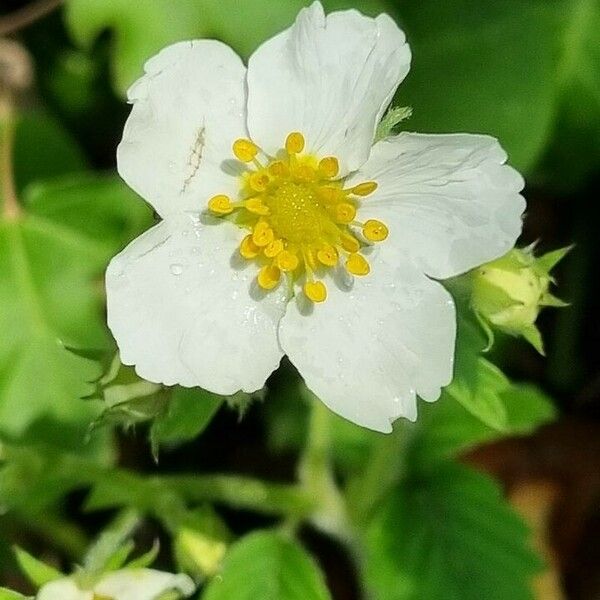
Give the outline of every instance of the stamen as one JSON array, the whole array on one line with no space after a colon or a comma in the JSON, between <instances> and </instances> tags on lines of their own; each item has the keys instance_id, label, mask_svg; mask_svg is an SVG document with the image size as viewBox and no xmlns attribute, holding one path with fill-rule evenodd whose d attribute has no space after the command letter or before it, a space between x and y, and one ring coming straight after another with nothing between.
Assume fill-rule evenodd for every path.
<instances>
[{"instance_id":1,"label":"stamen","mask_svg":"<svg viewBox=\"0 0 600 600\"><path fill-rule=\"evenodd\" d=\"M327 266L332 267L336 265L338 261L338 254L336 250L332 245L326 245L317 251L317 256L318 260L324 265Z\"/></svg>"},{"instance_id":2,"label":"stamen","mask_svg":"<svg viewBox=\"0 0 600 600\"><path fill-rule=\"evenodd\" d=\"M370 266L366 259L360 254L355 253L350 255L346 263L346 267L347 271L354 275L361 276L367 275L370 271Z\"/></svg>"},{"instance_id":3,"label":"stamen","mask_svg":"<svg viewBox=\"0 0 600 600\"><path fill-rule=\"evenodd\" d=\"M378 220L371 219L367 220L363 227L362 231L364 236L369 240L375 242L379 242L384 240L388 237L389 231L386 225Z\"/></svg>"},{"instance_id":4,"label":"stamen","mask_svg":"<svg viewBox=\"0 0 600 600\"><path fill-rule=\"evenodd\" d=\"M347 251L351 253L355 253L359 251L360 247L360 243L355 237L348 233L344 233L342 236L342 240L341 243L343 248Z\"/></svg>"},{"instance_id":5,"label":"stamen","mask_svg":"<svg viewBox=\"0 0 600 600\"><path fill-rule=\"evenodd\" d=\"M284 242L280 239L275 239L267 245L264 249L264 255L269 258L273 258L283 251L284 247Z\"/></svg>"},{"instance_id":6,"label":"stamen","mask_svg":"<svg viewBox=\"0 0 600 600\"><path fill-rule=\"evenodd\" d=\"M274 177L286 177L289 173L289 167L284 162L280 161L274 161L269 165L268 169L270 174Z\"/></svg>"},{"instance_id":7,"label":"stamen","mask_svg":"<svg viewBox=\"0 0 600 600\"><path fill-rule=\"evenodd\" d=\"M319 170L321 174L328 178L333 178L338 174L339 170L339 163L337 158L332 156L322 158L319 164Z\"/></svg>"},{"instance_id":8,"label":"stamen","mask_svg":"<svg viewBox=\"0 0 600 600\"><path fill-rule=\"evenodd\" d=\"M367 181L369 182L364 182L357 185L352 188L348 191L355 195L363 197L371 194L377 189L378 185L375 181Z\"/></svg>"},{"instance_id":9,"label":"stamen","mask_svg":"<svg viewBox=\"0 0 600 600\"><path fill-rule=\"evenodd\" d=\"M266 265L261 268L258 274L257 279L258 283L260 287L266 290L270 290L274 288L278 283L281 275L280 271L278 267L273 265Z\"/></svg>"},{"instance_id":10,"label":"stamen","mask_svg":"<svg viewBox=\"0 0 600 600\"><path fill-rule=\"evenodd\" d=\"M264 192L266 189L270 181L270 178L267 172L263 170L264 171L260 171L254 172L250 175L249 180L250 187L256 192Z\"/></svg>"},{"instance_id":11,"label":"stamen","mask_svg":"<svg viewBox=\"0 0 600 600\"><path fill-rule=\"evenodd\" d=\"M345 198L345 194L339 188L333 187L322 187L317 191L320 197L325 203L332 204L336 202Z\"/></svg>"},{"instance_id":12,"label":"stamen","mask_svg":"<svg viewBox=\"0 0 600 600\"><path fill-rule=\"evenodd\" d=\"M284 250L278 254L276 260L277 265L281 271L286 272L291 272L295 270L299 265L299 260L297 256L288 250Z\"/></svg>"},{"instance_id":13,"label":"stamen","mask_svg":"<svg viewBox=\"0 0 600 600\"><path fill-rule=\"evenodd\" d=\"M348 203L339 203L335 208L335 216L337 221L342 224L347 224L351 223L356 215L356 208L352 205Z\"/></svg>"},{"instance_id":14,"label":"stamen","mask_svg":"<svg viewBox=\"0 0 600 600\"><path fill-rule=\"evenodd\" d=\"M307 297L313 302L318 303L325 301L327 297L327 290L325 285L320 281L307 281L304 285L304 292Z\"/></svg>"},{"instance_id":15,"label":"stamen","mask_svg":"<svg viewBox=\"0 0 600 600\"><path fill-rule=\"evenodd\" d=\"M297 178L307 182L312 181L316 179L316 172L311 166L307 165L301 165L295 169L295 174Z\"/></svg>"},{"instance_id":16,"label":"stamen","mask_svg":"<svg viewBox=\"0 0 600 600\"><path fill-rule=\"evenodd\" d=\"M208 206L211 211L216 214L223 215L229 214L235 210L230 198L225 195L221 194L213 197L208 201Z\"/></svg>"},{"instance_id":17,"label":"stamen","mask_svg":"<svg viewBox=\"0 0 600 600\"><path fill-rule=\"evenodd\" d=\"M316 303L325 301L328 295L326 284L322 279L316 280L315 275L338 265L342 256L345 269L353 275L364 276L370 272L369 261L359 252L365 243L384 241L388 236L388 227L383 223L372 218L363 223L357 217L361 198L373 193L377 188L376 181L364 181L348 189L343 188L343 179L337 180L340 169L339 160L334 156L319 157L305 153L306 141L301 132L290 132L285 141L285 152L278 153L276 158L265 153L251 139L241 138L234 141L232 147L235 157L248 165L241 177L240 195L234 199L224 194L212 197L208 203L209 210L216 215L227 215L235 211L236 217L235 223L250 230L239 244L239 254L246 259L259 261L260 267L257 277L257 285L264 290L271 290L281 282L283 272L292 296L297 277L304 275L303 290L306 298ZM357 240L358 230L362 230L363 237Z\"/></svg>"},{"instance_id":18,"label":"stamen","mask_svg":"<svg viewBox=\"0 0 600 600\"><path fill-rule=\"evenodd\" d=\"M305 140L303 135L299 132L292 132L287 136L285 144L286 151L290 154L297 154L303 151L305 144Z\"/></svg>"},{"instance_id":19,"label":"stamen","mask_svg":"<svg viewBox=\"0 0 600 600\"><path fill-rule=\"evenodd\" d=\"M242 241L239 249L240 253L244 258L248 259L252 259L258 256L260 252L260 248L254 242L252 238L252 234L248 234Z\"/></svg>"},{"instance_id":20,"label":"stamen","mask_svg":"<svg viewBox=\"0 0 600 600\"><path fill-rule=\"evenodd\" d=\"M252 236L252 240L256 245L260 247L264 247L271 243L274 239L274 233L268 224L264 221L260 221L255 225Z\"/></svg>"},{"instance_id":21,"label":"stamen","mask_svg":"<svg viewBox=\"0 0 600 600\"><path fill-rule=\"evenodd\" d=\"M247 139L237 139L233 144L233 152L236 158L241 161L246 163L251 162L254 160L259 151L258 146L251 141Z\"/></svg>"},{"instance_id":22,"label":"stamen","mask_svg":"<svg viewBox=\"0 0 600 600\"><path fill-rule=\"evenodd\" d=\"M268 207L264 205L261 198L257 197L253 197L244 201L243 206L250 212L263 216L268 215L269 211Z\"/></svg>"}]
</instances>

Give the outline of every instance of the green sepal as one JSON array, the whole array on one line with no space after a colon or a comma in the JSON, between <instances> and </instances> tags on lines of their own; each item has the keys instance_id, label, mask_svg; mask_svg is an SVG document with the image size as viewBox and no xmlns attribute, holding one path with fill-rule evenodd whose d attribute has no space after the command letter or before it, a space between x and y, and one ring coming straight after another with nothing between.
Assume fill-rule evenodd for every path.
<instances>
[{"instance_id":1,"label":"green sepal","mask_svg":"<svg viewBox=\"0 0 600 600\"><path fill-rule=\"evenodd\" d=\"M411 106L407 106L401 107L390 108L377 127L374 141L375 143L379 141L395 134L397 125L411 116L413 111Z\"/></svg>"},{"instance_id":2,"label":"green sepal","mask_svg":"<svg viewBox=\"0 0 600 600\"><path fill-rule=\"evenodd\" d=\"M0 600L34 600L34 597L29 596L25 596L17 592L10 590L6 588L0 588Z\"/></svg>"},{"instance_id":3,"label":"green sepal","mask_svg":"<svg viewBox=\"0 0 600 600\"><path fill-rule=\"evenodd\" d=\"M532 325L531 327L522 330L521 334L523 338L527 341L543 356L545 356L545 351L542 337L540 332L536 325Z\"/></svg>"},{"instance_id":4,"label":"green sepal","mask_svg":"<svg viewBox=\"0 0 600 600\"><path fill-rule=\"evenodd\" d=\"M21 548L14 546L14 552L20 569L31 583L38 588L52 581L64 578L64 574L43 562L37 559Z\"/></svg>"},{"instance_id":5,"label":"green sepal","mask_svg":"<svg viewBox=\"0 0 600 600\"><path fill-rule=\"evenodd\" d=\"M535 259L535 262L538 268L542 269L545 273L549 273L574 247L574 245L570 245L565 247L551 251Z\"/></svg>"}]
</instances>

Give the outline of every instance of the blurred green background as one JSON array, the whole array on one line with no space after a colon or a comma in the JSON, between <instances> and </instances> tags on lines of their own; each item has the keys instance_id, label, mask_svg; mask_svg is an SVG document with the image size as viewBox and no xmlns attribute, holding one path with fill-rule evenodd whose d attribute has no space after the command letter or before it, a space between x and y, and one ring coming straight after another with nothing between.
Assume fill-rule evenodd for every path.
<instances>
[{"instance_id":1,"label":"blurred green background","mask_svg":"<svg viewBox=\"0 0 600 600\"><path fill-rule=\"evenodd\" d=\"M218 38L233 46L245 59L262 40L290 24L304 1L292 0L76 0L31 2L2 0L0 11L0 99L10 97L15 123L13 166L17 197L32 219L21 240L22 253L16 259L0 237L0 387L0 434L6 467L0 477L0 503L6 516L0 517L0 574L5 585L23 586L9 552L10 543L39 543L47 557L72 558L87 542L80 531L95 532L103 518L82 513L81 483L61 462L64 451L85 455L93 465L119 465L150 473L155 466L144 436L119 435L115 445L110 429L102 428L89 445L81 446L100 405L72 400L94 392L87 382L98 376L101 367L87 357L67 352L56 340L75 347L111 351L113 343L104 325L102 273L110 257L153 222L153 214L115 175L115 151L129 109L123 99L128 86L142 73L143 61L171 42L198 37ZM412 70L398 92L393 104L413 107L413 115L403 128L416 131L488 133L498 137L508 153L510 163L526 175L528 208L522 245L538 240L543 251L575 243L574 249L557 270L560 296L572 304L568 309L543 313L540 322L548 354L543 359L524 343L504 339L494 351L494 359L512 379L534 382L554 399L560 418L538 433L479 449L468 459L498 477L515 502L524 501L524 513L542 518L550 533L545 543L565 597L585 600L600 597L600 552L595 541L600 533L600 306L599 265L600 99L600 4L595 0L325 0L326 9L355 8L372 15L388 11L405 30L413 52ZM160 456L163 471L229 469L288 480L304 414L291 414L285 368L272 379L265 403L252 404L240 423L235 412L220 411L202 439L190 441L200 429L182 435L188 445ZM305 542L315 552L337 598L362 598L351 563L335 542L309 532ZM257 515L231 513L232 529L243 532L264 522ZM30 261L30 281L10 280L13 260ZM353 464L362 447L349 445L341 461ZM540 592L538 598L559 598L557 590ZM72 528L61 519L64 514L77 515ZM157 525L143 534L149 540L156 533ZM38 15L30 7L49 9Z\"/></svg>"}]
</instances>

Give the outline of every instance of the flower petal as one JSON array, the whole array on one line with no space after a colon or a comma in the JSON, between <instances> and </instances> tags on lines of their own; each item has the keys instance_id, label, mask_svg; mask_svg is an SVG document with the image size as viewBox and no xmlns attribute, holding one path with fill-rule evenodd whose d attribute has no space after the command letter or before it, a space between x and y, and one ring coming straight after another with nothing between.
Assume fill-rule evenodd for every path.
<instances>
[{"instance_id":1,"label":"flower petal","mask_svg":"<svg viewBox=\"0 0 600 600\"><path fill-rule=\"evenodd\" d=\"M399 256L410 256L415 264L430 276L437 278L451 277L504 254L512 248L521 231L525 201L519 193L524 184L522 177L513 169L505 164L506 155L495 138L482 135L455 134L451 135L427 135L404 133L376 144L367 163L348 180L347 186L369 179L378 182L378 189L363 202L359 214L362 221L372 217L388 224L390 234L385 243L395 248Z\"/></svg>"},{"instance_id":2,"label":"flower petal","mask_svg":"<svg viewBox=\"0 0 600 600\"><path fill-rule=\"evenodd\" d=\"M374 19L366 17L354 10L332 13L325 17L321 4L316 2L301 11L292 27L264 43L250 58L248 69L248 126L252 139L273 155L291 131L299 131L305 135L308 151L320 156L335 155L340 161L341 175L358 168L368 157L376 126L399 84L409 71L410 52L403 33L385 13Z\"/></svg>"},{"instance_id":3,"label":"flower petal","mask_svg":"<svg viewBox=\"0 0 600 600\"><path fill-rule=\"evenodd\" d=\"M119 173L128 184L154 207L161 216L204 206L208 198L219 193L237 193L238 187L234 161L229 161L232 143L236 138L247 136L245 121L245 68L239 58L228 46L214 40L201 40L174 44L166 48L146 63L144 76L129 89L128 96L133 108L125 126L123 138L118 148L117 157Z\"/></svg>"},{"instance_id":4,"label":"flower petal","mask_svg":"<svg viewBox=\"0 0 600 600\"><path fill-rule=\"evenodd\" d=\"M401 416L416 420L416 394L429 401L437 400L441 387L451 382L455 334L455 313L452 299L442 286L416 271L409 263L395 262L386 257L381 246L370 258L372 270L369 276L355 279L352 290L344 289L342 284L330 286L327 300L306 314L300 302L291 302L280 326L279 336L281 345L310 388L330 409L357 424L383 432L391 432L391 422Z\"/></svg>"},{"instance_id":5,"label":"flower petal","mask_svg":"<svg viewBox=\"0 0 600 600\"><path fill-rule=\"evenodd\" d=\"M269 374L276 368L282 355L277 339L277 325L285 309L284 285L268 294L261 293L254 280L258 268L239 257L237 246L245 233L227 221L206 225L188 214L169 218L143 234L111 261L106 276L108 323L117 341L123 364L134 365L139 375L147 380L168 385L179 384L188 387L198 386L219 394L228 395L241 390L251 392L261 388Z\"/></svg>"},{"instance_id":6,"label":"flower petal","mask_svg":"<svg viewBox=\"0 0 600 600\"><path fill-rule=\"evenodd\" d=\"M186 598L195 592L195 586L192 580L186 575L181 574L177 575L148 569L114 571L108 574L95 587L95 591L98 595L116 600L156 600L161 595L168 591L178 591Z\"/></svg>"},{"instance_id":7,"label":"flower petal","mask_svg":"<svg viewBox=\"0 0 600 600\"><path fill-rule=\"evenodd\" d=\"M73 580L68 578L64 578L47 583L40 589L36 597L36 600L93 600L93 591L85 591L78 588Z\"/></svg>"}]
</instances>

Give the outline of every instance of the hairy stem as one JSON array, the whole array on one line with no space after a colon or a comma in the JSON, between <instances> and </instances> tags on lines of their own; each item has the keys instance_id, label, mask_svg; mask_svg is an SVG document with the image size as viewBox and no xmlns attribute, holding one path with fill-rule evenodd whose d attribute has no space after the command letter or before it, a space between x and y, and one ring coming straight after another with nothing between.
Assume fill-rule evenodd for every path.
<instances>
[{"instance_id":1,"label":"hairy stem","mask_svg":"<svg viewBox=\"0 0 600 600\"><path fill-rule=\"evenodd\" d=\"M2 216L5 221L16 221L21 215L22 211L18 200L14 181L13 158L13 151L15 132L15 121L9 96L0 98L0 127L1 131L0 150L0 194L3 200L2 211Z\"/></svg>"},{"instance_id":2,"label":"hairy stem","mask_svg":"<svg viewBox=\"0 0 600 600\"><path fill-rule=\"evenodd\" d=\"M330 458L330 412L319 399L310 394L311 409L308 434L305 448L299 464L299 475L302 486L314 501L317 508L311 516L311 520L318 528L346 541L352 537L348 522L345 502L336 484Z\"/></svg>"},{"instance_id":3,"label":"hairy stem","mask_svg":"<svg viewBox=\"0 0 600 600\"><path fill-rule=\"evenodd\" d=\"M64 0L39 0L29 4L22 8L17 10L6 16L0 18L0 36L5 36L17 32L50 13L62 4Z\"/></svg>"}]
</instances>

